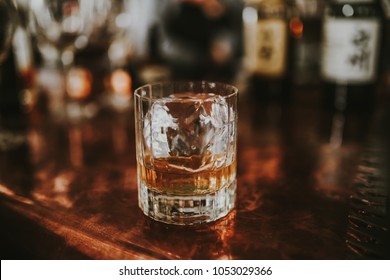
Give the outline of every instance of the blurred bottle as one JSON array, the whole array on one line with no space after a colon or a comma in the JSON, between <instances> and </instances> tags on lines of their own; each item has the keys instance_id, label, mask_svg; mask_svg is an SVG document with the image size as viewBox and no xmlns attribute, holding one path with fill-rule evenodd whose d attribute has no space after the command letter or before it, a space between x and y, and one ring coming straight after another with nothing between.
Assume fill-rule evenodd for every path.
<instances>
[{"instance_id":1,"label":"blurred bottle","mask_svg":"<svg viewBox=\"0 0 390 280\"><path fill-rule=\"evenodd\" d=\"M134 75L136 87L144 84L151 83L159 82L165 80L169 80L171 76L170 70L160 50L159 45L161 41L162 37L157 24L152 25L148 32L148 36L147 45L148 53L147 57L141 60L137 68L138 71L132 71L136 73Z\"/></svg>"},{"instance_id":2,"label":"blurred bottle","mask_svg":"<svg viewBox=\"0 0 390 280\"><path fill-rule=\"evenodd\" d=\"M16 66L15 59L14 51L11 49L7 55L6 59L3 61L2 68L0 74L1 75L0 80L0 113L1 117L5 118L18 116L23 113L23 109L20 101L19 94L22 89L20 82L20 78L18 74Z\"/></svg>"},{"instance_id":3,"label":"blurred bottle","mask_svg":"<svg viewBox=\"0 0 390 280\"><path fill-rule=\"evenodd\" d=\"M0 94L0 117L6 117L10 115L18 115L21 110L17 94L19 91L19 86L15 63L14 51L12 49L12 40L15 28L18 23L17 18L17 13L15 3L8 1L0 1Z\"/></svg>"},{"instance_id":4,"label":"blurred bottle","mask_svg":"<svg viewBox=\"0 0 390 280\"><path fill-rule=\"evenodd\" d=\"M38 101L38 95L35 86L35 62L31 35L28 28L28 0L16 0L18 7L19 24L16 29L13 39L13 48L15 52L15 55L17 70L22 83L22 89L19 96L24 112L32 112Z\"/></svg>"},{"instance_id":5,"label":"blurred bottle","mask_svg":"<svg viewBox=\"0 0 390 280\"><path fill-rule=\"evenodd\" d=\"M0 99L0 112L6 116L15 116L30 112L33 108L37 100L34 87L34 73L32 49L30 37L26 27L27 22L26 22L24 6L16 0L18 6L12 14L15 28L11 41L11 45L6 58L2 66L0 81L1 92Z\"/></svg>"},{"instance_id":6,"label":"blurred bottle","mask_svg":"<svg viewBox=\"0 0 390 280\"><path fill-rule=\"evenodd\" d=\"M244 61L244 67L250 75L250 93L255 99L265 101L287 101L290 99L289 82L289 71L288 56L289 44L288 9L284 0L245 0L246 5L243 11L244 33L244 50L245 54Z\"/></svg>"},{"instance_id":7,"label":"blurred bottle","mask_svg":"<svg viewBox=\"0 0 390 280\"><path fill-rule=\"evenodd\" d=\"M242 53L242 42L241 37L242 23L241 16L243 5L242 0L187 0L183 1L173 0L168 0L162 10L161 22L160 26L161 38L159 45L162 57L171 68L173 77L177 79L204 79L231 82L235 77L239 66Z\"/></svg>"},{"instance_id":8,"label":"blurred bottle","mask_svg":"<svg viewBox=\"0 0 390 280\"><path fill-rule=\"evenodd\" d=\"M323 0L292 0L289 4L292 11L291 18L289 22L290 33L292 38L291 43L291 78L294 85L304 86L309 85L318 85L320 82L320 77L319 73L320 63L318 57L320 57L321 39L321 31L322 17L324 2Z\"/></svg>"},{"instance_id":9,"label":"blurred bottle","mask_svg":"<svg viewBox=\"0 0 390 280\"><path fill-rule=\"evenodd\" d=\"M323 37L321 63L321 74L323 81L324 101L324 105L328 108L339 111L344 111L371 112L374 108L377 88L378 68L378 63L380 48L382 21L381 9L378 1L374 0L333 0L328 2L324 11L323 26Z\"/></svg>"}]
</instances>

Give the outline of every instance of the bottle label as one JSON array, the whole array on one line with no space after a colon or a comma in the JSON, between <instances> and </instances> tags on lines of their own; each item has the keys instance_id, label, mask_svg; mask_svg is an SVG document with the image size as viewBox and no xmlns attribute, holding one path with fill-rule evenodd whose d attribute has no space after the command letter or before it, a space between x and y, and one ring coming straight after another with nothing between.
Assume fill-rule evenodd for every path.
<instances>
[{"instance_id":1,"label":"bottle label","mask_svg":"<svg viewBox=\"0 0 390 280\"><path fill-rule=\"evenodd\" d=\"M257 31L256 62L255 73L268 76L279 77L285 73L286 67L287 36L287 23L281 19L260 19L257 24Z\"/></svg>"},{"instance_id":2,"label":"bottle label","mask_svg":"<svg viewBox=\"0 0 390 280\"><path fill-rule=\"evenodd\" d=\"M323 78L329 81L334 82L347 84L357 84L371 82L375 80L376 76L378 56L380 25L378 20L374 19L344 19L326 18L324 24L324 38L321 68Z\"/></svg>"}]
</instances>

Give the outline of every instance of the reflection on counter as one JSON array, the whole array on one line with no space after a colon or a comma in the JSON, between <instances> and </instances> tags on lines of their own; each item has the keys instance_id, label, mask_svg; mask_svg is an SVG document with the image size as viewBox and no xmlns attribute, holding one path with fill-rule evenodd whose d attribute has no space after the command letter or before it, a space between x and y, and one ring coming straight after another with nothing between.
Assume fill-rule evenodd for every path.
<instances>
[{"instance_id":1,"label":"reflection on counter","mask_svg":"<svg viewBox=\"0 0 390 280\"><path fill-rule=\"evenodd\" d=\"M386 161L384 154L386 152L383 148L383 143L376 141L372 141L370 147L365 152L359 164L353 187L354 191L350 198L350 211L348 217L348 228L346 234L346 243L353 253L352 256L356 258L364 259L368 257L378 259L387 259L390 255L389 251L390 245L389 239L390 235L390 224L389 197L390 191L388 182L389 178L385 171Z\"/></svg>"},{"instance_id":2,"label":"reflection on counter","mask_svg":"<svg viewBox=\"0 0 390 280\"><path fill-rule=\"evenodd\" d=\"M233 259L232 252L231 253L234 234L236 215L236 211L233 211L223 218L222 219L212 223L208 226L192 226L188 228L184 228L176 226L168 225L157 223L150 219L145 217L144 220L145 220L143 228L144 233L147 237L151 237L151 246L158 248L166 253L169 258L177 259L181 258L180 256L186 256L186 259L209 259L226 260ZM172 251L172 244L175 244L175 251Z\"/></svg>"}]
</instances>

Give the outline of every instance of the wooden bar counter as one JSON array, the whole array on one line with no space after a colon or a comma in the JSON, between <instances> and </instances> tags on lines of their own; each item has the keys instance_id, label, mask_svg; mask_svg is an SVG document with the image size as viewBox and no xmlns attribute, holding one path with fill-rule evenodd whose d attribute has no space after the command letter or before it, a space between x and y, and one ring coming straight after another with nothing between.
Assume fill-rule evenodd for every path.
<instances>
[{"instance_id":1,"label":"wooden bar counter","mask_svg":"<svg viewBox=\"0 0 390 280\"><path fill-rule=\"evenodd\" d=\"M102 112L89 121L57 123L49 118L41 118L22 128L13 140L14 146L0 152L0 248L2 259L377 259L390 258L390 194L388 174L386 137L377 129L383 121L383 115L379 109L370 117L357 114L342 115L323 111L318 104L318 93L314 88L297 92L290 104L260 104L253 102L243 93L239 100L238 164L238 187L236 208L230 215L218 221L200 226L184 227L165 225L145 217L138 207L135 153L134 114L132 110L121 114Z\"/></svg>"}]
</instances>

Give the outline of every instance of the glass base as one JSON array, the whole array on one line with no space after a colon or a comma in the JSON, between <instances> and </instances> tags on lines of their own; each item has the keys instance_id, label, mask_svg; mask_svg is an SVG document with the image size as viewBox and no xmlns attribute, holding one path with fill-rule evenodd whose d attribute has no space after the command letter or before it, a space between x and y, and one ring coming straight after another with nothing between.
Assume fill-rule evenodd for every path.
<instances>
[{"instance_id":1,"label":"glass base","mask_svg":"<svg viewBox=\"0 0 390 280\"><path fill-rule=\"evenodd\" d=\"M184 225L191 225L214 221L227 215L235 206L236 186L236 180L229 185L215 192L203 195L191 196L167 195L147 188L145 184L139 182L138 194L139 196L139 206L144 213L146 215L153 219L167 224Z\"/></svg>"}]
</instances>

